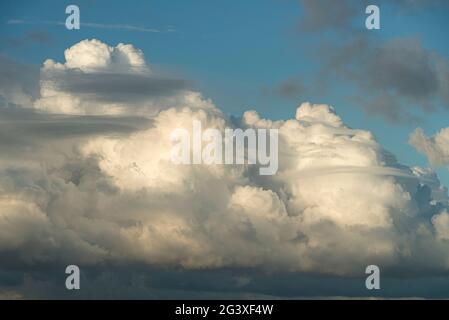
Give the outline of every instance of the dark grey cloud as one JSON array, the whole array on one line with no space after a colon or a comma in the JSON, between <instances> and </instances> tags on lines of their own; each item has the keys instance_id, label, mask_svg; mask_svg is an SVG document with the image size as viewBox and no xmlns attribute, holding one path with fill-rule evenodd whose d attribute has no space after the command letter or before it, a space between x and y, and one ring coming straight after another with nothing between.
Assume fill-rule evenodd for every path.
<instances>
[{"instance_id":1,"label":"dark grey cloud","mask_svg":"<svg viewBox=\"0 0 449 320\"><path fill-rule=\"evenodd\" d=\"M359 78L366 78L366 84L368 88L379 88L385 90L391 90L401 95L406 96L420 100L426 101L436 95L440 89L438 69L434 62L437 57L429 51L424 48L420 42L415 39L396 39L376 48L363 48L370 51L366 56L366 60L362 61L360 66L365 66L365 69L360 70ZM441 70L447 73L449 70Z\"/></svg>"},{"instance_id":2,"label":"dark grey cloud","mask_svg":"<svg viewBox=\"0 0 449 320\"><path fill-rule=\"evenodd\" d=\"M382 91L374 96L353 96L348 98L348 100L363 108L367 115L381 117L392 123L414 123L416 124L424 120L422 118L412 114L402 106L402 100L400 96Z\"/></svg>"},{"instance_id":3,"label":"dark grey cloud","mask_svg":"<svg viewBox=\"0 0 449 320\"><path fill-rule=\"evenodd\" d=\"M263 92L270 95L274 95L282 98L289 99L297 101L300 97L308 91L308 89L302 80L298 78L290 78L273 87L268 87L263 89Z\"/></svg>"},{"instance_id":4,"label":"dark grey cloud","mask_svg":"<svg viewBox=\"0 0 449 320\"><path fill-rule=\"evenodd\" d=\"M37 66L27 64L23 64L0 54L0 95L9 102L21 104L26 102L30 103L30 101L38 96L39 92L39 67Z\"/></svg>"},{"instance_id":5,"label":"dark grey cloud","mask_svg":"<svg viewBox=\"0 0 449 320\"><path fill-rule=\"evenodd\" d=\"M306 86L322 92L342 84L354 90L347 98L361 106L367 114L379 116L393 123L420 122L424 115L438 109L449 109L449 62L448 58L424 46L420 39L414 36L384 40L371 33L367 34L364 28L365 9L369 2L352 0L336 1L322 0L316 1L300 0L303 11L300 21L303 39L310 39L302 44L305 52L309 52L311 59L318 63L318 72L307 78ZM406 0L394 2L379 0L373 4L404 12L424 7L434 10L441 8L449 9L449 2L437 0L425 1ZM316 38L316 32L333 31L339 33L338 38L324 42ZM272 90L278 90L287 82L291 88L304 85L300 81L292 82L285 81Z\"/></svg>"},{"instance_id":6,"label":"dark grey cloud","mask_svg":"<svg viewBox=\"0 0 449 320\"><path fill-rule=\"evenodd\" d=\"M65 280L65 265L52 265L52 266L23 269L0 269L0 293L14 293L21 298L36 299L176 299L293 299L309 298L316 299L335 297L428 298L447 298L449 294L449 277L442 275L429 276L420 278L411 278L406 276L392 277L386 276L382 277L382 290L368 291L365 287L365 276L346 278L335 276L302 274L298 273L266 273L251 269L239 269L235 268L207 270L181 270L134 265L121 266L81 267L81 290L73 291L66 290L64 286Z\"/></svg>"},{"instance_id":7,"label":"dark grey cloud","mask_svg":"<svg viewBox=\"0 0 449 320\"><path fill-rule=\"evenodd\" d=\"M0 107L0 120L1 126L0 131L0 135L4 135L17 136L18 133L22 133L34 139L39 138L52 138L57 139L74 136L91 135L113 133L127 133L148 128L152 120L141 117L119 116L107 116L83 115L77 116L40 113L36 112L32 109L19 109L12 107Z\"/></svg>"},{"instance_id":8,"label":"dark grey cloud","mask_svg":"<svg viewBox=\"0 0 449 320\"><path fill-rule=\"evenodd\" d=\"M385 42L371 41L359 38L340 46L336 46L320 56L326 63L322 70L323 75L336 79L348 81L356 86L358 99L365 110L372 114L378 114L393 122L409 121L415 117L412 110L415 106L419 107L421 112L430 112L438 106L442 106L449 110L449 89L447 79L449 79L449 61L436 53L423 47L422 43L415 38L395 38Z\"/></svg>"},{"instance_id":9,"label":"dark grey cloud","mask_svg":"<svg viewBox=\"0 0 449 320\"><path fill-rule=\"evenodd\" d=\"M45 31L37 30L28 31L28 32L21 36L13 37L9 37L4 39L2 46L7 46L15 48L22 48L25 46L34 44L43 45L49 45L52 41L49 34Z\"/></svg>"},{"instance_id":10,"label":"dark grey cloud","mask_svg":"<svg viewBox=\"0 0 449 320\"><path fill-rule=\"evenodd\" d=\"M159 76L123 73L86 73L69 71L63 74L53 74L45 80L51 81L51 85L55 86L59 90L78 95L87 95L106 102L139 102L154 97L162 97L171 96L182 90L186 90L189 84L186 80L163 77Z\"/></svg>"},{"instance_id":11,"label":"dark grey cloud","mask_svg":"<svg viewBox=\"0 0 449 320\"><path fill-rule=\"evenodd\" d=\"M299 26L303 32L313 32L323 30L346 31L350 29L351 21L358 15L363 13L367 2L364 0L343 0L339 1L319 0L299 0L304 11L301 18Z\"/></svg>"},{"instance_id":12,"label":"dark grey cloud","mask_svg":"<svg viewBox=\"0 0 449 320\"><path fill-rule=\"evenodd\" d=\"M2 105L0 100L0 148L5 158L16 155L16 152L23 151L31 146L44 146L50 142L66 139L78 139L90 137L98 135L122 135L151 127L152 120L142 117L121 116L69 115L65 115L51 114L38 112L31 108L23 108L9 104L5 105L4 100Z\"/></svg>"},{"instance_id":13,"label":"dark grey cloud","mask_svg":"<svg viewBox=\"0 0 449 320\"><path fill-rule=\"evenodd\" d=\"M346 32L355 32L360 31L360 27L355 27L354 22L359 22L364 27L364 20L366 16L365 11L366 7L371 4L377 5L381 7L385 5L393 6L402 11L407 11L421 9L424 7L449 9L449 2L445 0L399 0L395 1L383 0L370 1L366 0L341 0L337 1L329 0L299 0L303 12L299 24L300 30L307 33L312 32L331 31Z\"/></svg>"}]
</instances>

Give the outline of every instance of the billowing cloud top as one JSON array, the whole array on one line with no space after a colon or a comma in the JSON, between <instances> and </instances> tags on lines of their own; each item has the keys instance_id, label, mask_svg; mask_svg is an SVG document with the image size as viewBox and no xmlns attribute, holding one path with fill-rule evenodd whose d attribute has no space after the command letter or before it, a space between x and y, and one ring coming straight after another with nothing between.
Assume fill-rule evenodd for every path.
<instances>
[{"instance_id":1,"label":"billowing cloud top","mask_svg":"<svg viewBox=\"0 0 449 320\"><path fill-rule=\"evenodd\" d=\"M78 68L86 72L90 71L101 70L103 69L108 72L118 70L128 72L135 72L143 71L147 68L142 51L135 48L132 45L120 43L115 47L111 47L95 39L91 40L85 40L78 43L66 50L64 54L66 61L65 65L56 64L50 59L44 62L44 70L50 70L53 68L64 68L73 69Z\"/></svg>"},{"instance_id":2,"label":"billowing cloud top","mask_svg":"<svg viewBox=\"0 0 449 320\"><path fill-rule=\"evenodd\" d=\"M36 108L55 113L78 114L143 114L147 115L156 113L158 110L182 103L186 103L195 98L192 93L185 90L187 85L185 80L162 77L152 72L145 60L142 51L129 44L119 44L114 47L109 46L98 40L84 40L65 50L65 63L59 63L49 59L45 61L41 70L40 97L35 103Z\"/></svg>"}]
</instances>

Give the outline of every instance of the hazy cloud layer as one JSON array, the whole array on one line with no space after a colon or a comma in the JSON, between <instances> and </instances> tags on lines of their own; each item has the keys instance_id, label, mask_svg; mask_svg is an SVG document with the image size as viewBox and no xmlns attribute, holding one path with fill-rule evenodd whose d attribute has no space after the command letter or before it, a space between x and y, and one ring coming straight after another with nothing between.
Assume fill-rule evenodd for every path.
<instances>
[{"instance_id":1,"label":"hazy cloud layer","mask_svg":"<svg viewBox=\"0 0 449 320\"><path fill-rule=\"evenodd\" d=\"M163 30L156 28L151 28L140 26L121 24L102 24L100 23L86 22L83 21L79 23L83 27L103 29L110 29L141 32L149 33L170 32L176 31L172 28L170 28ZM8 21L7 20L7 24L11 24L40 25L52 25L65 26L65 22L59 21L31 21L19 19L12 19Z\"/></svg>"}]
</instances>

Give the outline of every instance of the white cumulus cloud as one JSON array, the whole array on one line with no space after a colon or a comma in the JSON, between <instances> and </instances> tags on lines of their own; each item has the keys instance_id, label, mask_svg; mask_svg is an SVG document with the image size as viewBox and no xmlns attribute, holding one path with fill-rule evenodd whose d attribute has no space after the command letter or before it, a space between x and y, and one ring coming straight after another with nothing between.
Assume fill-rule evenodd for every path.
<instances>
[{"instance_id":1,"label":"white cumulus cloud","mask_svg":"<svg viewBox=\"0 0 449 320\"><path fill-rule=\"evenodd\" d=\"M142 51L129 44L120 43L115 48L95 39L82 41L65 50L64 54L65 60L64 64L50 59L46 60L41 68L40 97L33 103L36 109L54 113L74 114L115 115L154 115L157 111L172 106L181 104L192 105L199 104L206 105L207 101L198 101L196 94L186 89L187 83L180 79L166 78L152 72L146 61Z\"/></svg>"},{"instance_id":2,"label":"white cumulus cloud","mask_svg":"<svg viewBox=\"0 0 449 320\"><path fill-rule=\"evenodd\" d=\"M41 96L35 103L36 109L65 114L81 113L141 115L150 109L156 111L150 126L128 133L63 138L52 143L25 162L1 162L0 173L0 229L9 231L0 235L0 254L22 265L73 263L93 265L142 263L151 266L172 266L192 269L235 267L342 275L362 274L367 265L374 264L388 268L447 271L449 267L448 196L435 174L426 169L408 167L401 164L377 142L369 131L349 128L331 106L320 104L302 103L292 119L275 121L263 118L254 110L245 112L239 122L232 121L209 100L190 90L176 91L163 97L99 104L99 97L77 93L72 87L66 91L49 83L48 76L56 74L64 82L75 74L95 75L94 84L106 80L95 77L100 73L138 76L151 73L141 51L129 45L109 46L97 40L84 40L65 51L66 62L62 64L47 60L42 69ZM253 165L175 165L170 161L171 133L177 128L192 129L193 120L201 121L203 129L214 128L223 132L226 127L279 129L279 170L275 176L259 176Z\"/></svg>"},{"instance_id":3,"label":"white cumulus cloud","mask_svg":"<svg viewBox=\"0 0 449 320\"><path fill-rule=\"evenodd\" d=\"M418 128L411 134L409 142L413 146L421 153L427 156L430 163L434 165L445 165L449 164L449 127L447 128L441 129L438 133L431 137L426 136L422 129Z\"/></svg>"}]
</instances>

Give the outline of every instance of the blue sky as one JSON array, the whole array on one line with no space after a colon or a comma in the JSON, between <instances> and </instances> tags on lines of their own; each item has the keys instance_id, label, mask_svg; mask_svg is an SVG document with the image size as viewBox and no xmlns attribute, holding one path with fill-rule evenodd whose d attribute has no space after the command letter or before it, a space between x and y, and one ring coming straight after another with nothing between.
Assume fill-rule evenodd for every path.
<instances>
[{"instance_id":1,"label":"blue sky","mask_svg":"<svg viewBox=\"0 0 449 320\"><path fill-rule=\"evenodd\" d=\"M62 62L64 49L83 39L96 38L113 46L119 42L130 43L144 51L147 59L154 67L173 72L193 82L194 88L213 100L217 106L227 113L238 116L250 108L254 108L263 116L276 119L293 118L297 105L304 101L332 104L349 126L371 130L385 147L396 155L401 162L410 165L426 166L427 162L424 156L418 154L407 142L409 134L419 125L428 134L432 134L448 125L448 111L423 113L421 123L389 123L380 117L367 114L354 102L347 98L351 93L351 86L344 81L334 83L324 92L305 92L294 99L287 99L268 92L270 88L289 78L300 78L307 84L320 69L320 62L313 58L316 53L309 53L317 39L337 44L349 36L344 33L325 36L318 34L306 34L299 28L305 12L297 1L194 1L134 1L128 6L122 1L19 1L1 3L0 23L1 53L20 61L39 65L48 57ZM385 40L396 37L414 37L420 39L424 47L445 57L449 57L449 44L447 40L448 20L448 11L430 7L407 10L383 4L381 8L381 31L369 31L364 28L365 12L361 12L351 21L356 33L360 32L363 37ZM66 19L65 6L73 3L79 5L81 12L81 23L116 24L159 29L158 33L84 27L75 31L68 31L62 25L46 24L45 21L62 22ZM19 46L11 46L3 39L21 39L32 30L48 34L48 43L29 42ZM447 168L437 168L438 174L445 185L449 185L449 174ZM7 24L13 19L24 20L27 24Z\"/></svg>"}]
</instances>

